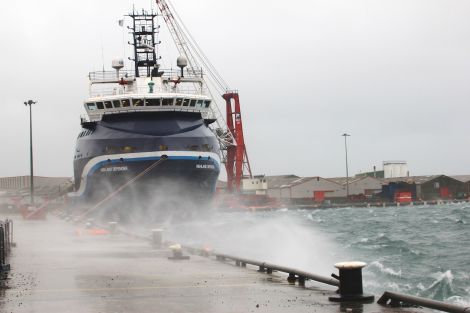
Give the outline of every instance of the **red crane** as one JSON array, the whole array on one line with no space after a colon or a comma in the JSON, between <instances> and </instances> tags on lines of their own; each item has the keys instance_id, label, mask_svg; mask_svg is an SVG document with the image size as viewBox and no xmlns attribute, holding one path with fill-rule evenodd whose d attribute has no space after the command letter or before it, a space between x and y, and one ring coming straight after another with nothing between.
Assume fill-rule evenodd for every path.
<instances>
[{"instance_id":1,"label":"red crane","mask_svg":"<svg viewBox=\"0 0 470 313\"><path fill-rule=\"evenodd\" d=\"M225 164L227 172L227 189L231 192L240 192L242 187L241 184L243 178L248 174L251 179L252 175L247 152L244 140L242 119L241 114L239 96L237 92L228 92L222 95L226 102L226 118L228 129L234 137L236 141L236 145L232 145L227 147L226 163Z\"/></svg>"},{"instance_id":2,"label":"red crane","mask_svg":"<svg viewBox=\"0 0 470 313\"><path fill-rule=\"evenodd\" d=\"M180 54L188 59L188 70L197 70L201 68L208 74L209 80L205 81L225 100L226 108L226 123L217 105L211 106L213 115L216 120L217 129L215 129L221 148L221 157L222 161L225 165L227 173L227 188L229 192L240 193L242 190L242 182L243 178L252 178L252 174L244 139L240 106L239 94L235 91L230 91L227 84L203 52L189 32L171 4L169 0L156 0L157 5Z\"/></svg>"}]
</instances>

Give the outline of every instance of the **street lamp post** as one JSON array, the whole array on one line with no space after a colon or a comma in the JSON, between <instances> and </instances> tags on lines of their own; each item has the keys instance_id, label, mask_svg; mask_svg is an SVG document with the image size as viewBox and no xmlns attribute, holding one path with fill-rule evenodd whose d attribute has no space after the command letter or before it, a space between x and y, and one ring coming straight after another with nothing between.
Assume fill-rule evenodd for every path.
<instances>
[{"instance_id":1,"label":"street lamp post","mask_svg":"<svg viewBox=\"0 0 470 313\"><path fill-rule=\"evenodd\" d=\"M348 158L347 141L347 137L351 136L345 132L342 136L344 137L345 147L345 151L346 169L346 191L347 199L349 199L349 179L348 162Z\"/></svg>"},{"instance_id":2,"label":"street lamp post","mask_svg":"<svg viewBox=\"0 0 470 313\"><path fill-rule=\"evenodd\" d=\"M25 102L24 101L25 106L29 106L30 127L30 205L34 207L34 183L33 164L33 152L32 131L32 105L37 103L37 101L29 100Z\"/></svg>"}]
</instances>

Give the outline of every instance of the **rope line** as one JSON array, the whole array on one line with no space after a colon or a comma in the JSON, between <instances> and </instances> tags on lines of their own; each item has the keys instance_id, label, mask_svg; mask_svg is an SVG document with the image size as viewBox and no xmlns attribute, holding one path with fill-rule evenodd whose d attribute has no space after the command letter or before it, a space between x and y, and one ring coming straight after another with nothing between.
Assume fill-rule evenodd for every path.
<instances>
[{"instance_id":1,"label":"rope line","mask_svg":"<svg viewBox=\"0 0 470 313\"><path fill-rule=\"evenodd\" d=\"M167 159L167 157L163 156L160 159L151 165L143 171L130 180L128 181L113 192L100 201L94 206L86 211L81 215L78 217L78 221L80 221L90 213L97 209L98 208L103 204L111 199L128 186L133 183L140 178L157 166Z\"/></svg>"}]
</instances>

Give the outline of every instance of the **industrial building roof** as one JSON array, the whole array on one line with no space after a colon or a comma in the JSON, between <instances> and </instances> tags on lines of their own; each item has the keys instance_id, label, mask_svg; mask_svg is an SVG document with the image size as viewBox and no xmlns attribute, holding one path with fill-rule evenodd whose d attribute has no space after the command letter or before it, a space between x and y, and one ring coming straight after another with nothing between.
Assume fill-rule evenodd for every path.
<instances>
[{"instance_id":1,"label":"industrial building roof","mask_svg":"<svg viewBox=\"0 0 470 313\"><path fill-rule=\"evenodd\" d=\"M313 180L313 179L327 181L334 184L338 184L337 183L328 179L317 176L311 177L300 177L293 175L287 175L290 177L281 178L279 177L275 180L273 180L273 184L270 184L270 181L268 177L268 188L272 189L273 188L288 188L300 185L306 182Z\"/></svg>"},{"instance_id":2,"label":"industrial building roof","mask_svg":"<svg viewBox=\"0 0 470 313\"><path fill-rule=\"evenodd\" d=\"M384 179L385 184L392 183L398 183L403 182L409 184L423 184L427 182L435 179L445 175L431 175L427 176L416 176L402 177L390 178Z\"/></svg>"},{"instance_id":3,"label":"industrial building roof","mask_svg":"<svg viewBox=\"0 0 470 313\"><path fill-rule=\"evenodd\" d=\"M460 181L464 183L470 182L470 175L456 175L454 176L449 176L452 178Z\"/></svg>"},{"instance_id":4,"label":"industrial building roof","mask_svg":"<svg viewBox=\"0 0 470 313\"><path fill-rule=\"evenodd\" d=\"M294 175L279 175L277 176L266 176L268 187L268 188L272 189L273 188L280 188L281 186L288 185L292 182L299 179L301 177Z\"/></svg>"},{"instance_id":5,"label":"industrial building roof","mask_svg":"<svg viewBox=\"0 0 470 313\"><path fill-rule=\"evenodd\" d=\"M345 177L339 177L329 178L327 179L341 185L352 184L368 178L375 179L381 183L383 182L383 179L367 176L359 176L357 177L349 177L349 179L348 179Z\"/></svg>"}]
</instances>

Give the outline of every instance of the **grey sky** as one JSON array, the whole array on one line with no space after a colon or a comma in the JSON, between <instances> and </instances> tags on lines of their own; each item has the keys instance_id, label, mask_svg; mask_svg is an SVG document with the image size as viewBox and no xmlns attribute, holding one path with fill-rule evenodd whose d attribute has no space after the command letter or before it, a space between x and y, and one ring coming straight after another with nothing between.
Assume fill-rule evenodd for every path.
<instances>
[{"instance_id":1,"label":"grey sky","mask_svg":"<svg viewBox=\"0 0 470 313\"><path fill-rule=\"evenodd\" d=\"M174 5L200 45L231 87L240 90L246 139L252 168L256 174L273 174L294 173L300 175L341 176L344 172L344 150L342 133L346 131L352 135L349 139L351 172L367 171L384 160L396 159L407 160L412 174L468 174L470 154L468 135L470 131L470 1L434 0L369 0L293 0L288 2L275 0L173 0ZM122 30L116 22L133 8L149 7L151 1L84 0L80 1L25 0L4 2L0 11L1 116L0 141L2 149L0 176L26 175L29 171L28 136L28 115L22 101L32 97L40 102L34 109L35 166L37 175L72 176L72 162L75 140L80 128L78 115L83 114L82 102L87 96L87 72L102 69L101 45L104 47L105 65L108 69L112 58L123 54ZM162 23L161 51L165 67L174 66L177 55Z\"/></svg>"}]
</instances>

